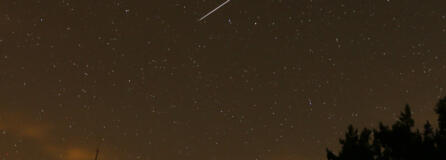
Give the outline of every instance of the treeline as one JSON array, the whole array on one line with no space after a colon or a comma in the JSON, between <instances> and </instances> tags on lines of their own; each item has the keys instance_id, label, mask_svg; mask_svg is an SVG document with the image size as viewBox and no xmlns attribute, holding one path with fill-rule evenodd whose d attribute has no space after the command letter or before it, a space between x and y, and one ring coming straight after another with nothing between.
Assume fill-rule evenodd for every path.
<instances>
[{"instance_id":1,"label":"treeline","mask_svg":"<svg viewBox=\"0 0 446 160\"><path fill-rule=\"evenodd\" d=\"M429 122L426 122L422 130L414 129L414 122L409 105L407 105L397 121L390 126L379 123L379 127L376 129L365 128L360 131L351 125L349 126L344 138L340 139L340 143L342 147L339 153L336 154L327 149L327 156L328 160L446 160L446 97L439 101L435 107L435 111L438 116L438 127L434 128Z\"/></svg>"}]
</instances>

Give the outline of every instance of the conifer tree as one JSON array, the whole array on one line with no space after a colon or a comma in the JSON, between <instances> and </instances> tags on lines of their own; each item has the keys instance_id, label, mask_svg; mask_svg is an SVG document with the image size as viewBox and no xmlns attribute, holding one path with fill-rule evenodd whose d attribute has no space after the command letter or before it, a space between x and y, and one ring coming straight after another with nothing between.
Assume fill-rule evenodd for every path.
<instances>
[{"instance_id":1,"label":"conifer tree","mask_svg":"<svg viewBox=\"0 0 446 160\"><path fill-rule=\"evenodd\" d=\"M327 156L328 160L418 160L422 159L431 160L441 160L446 159L446 97L438 102L435 108L435 112L438 114L438 119L439 129L434 129L430 122L426 122L422 130L416 129L415 131L413 128L415 124L409 105L406 105L403 111L396 122L389 126L379 123L379 127L376 129L372 129L364 128L360 133L351 125L349 126L344 138L340 140L342 147L338 155L327 149Z\"/></svg>"}]
</instances>

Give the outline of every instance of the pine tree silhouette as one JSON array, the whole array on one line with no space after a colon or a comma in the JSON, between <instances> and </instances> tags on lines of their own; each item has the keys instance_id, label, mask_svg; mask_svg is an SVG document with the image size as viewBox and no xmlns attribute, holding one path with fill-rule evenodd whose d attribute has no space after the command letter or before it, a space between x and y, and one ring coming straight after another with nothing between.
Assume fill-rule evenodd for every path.
<instances>
[{"instance_id":1,"label":"pine tree silhouette","mask_svg":"<svg viewBox=\"0 0 446 160\"><path fill-rule=\"evenodd\" d=\"M434 111L438 114L438 119L439 129L437 130L433 128L430 122L426 122L422 131L413 129L415 123L412 117L412 113L408 104L405 106L404 110L400 115L398 120L390 127L380 123L378 129L372 129L364 128L359 135L357 130L350 124L344 138L340 140L341 150L337 155L331 151L327 149L327 159L330 160L446 160L446 97L438 102Z\"/></svg>"},{"instance_id":2,"label":"pine tree silhouette","mask_svg":"<svg viewBox=\"0 0 446 160\"><path fill-rule=\"evenodd\" d=\"M439 129L436 133L435 137L435 141L437 142L438 149L437 154L438 156L444 158L442 159L446 159L446 96L445 98L439 101L436 106L435 111L438 115L438 121Z\"/></svg>"},{"instance_id":3,"label":"pine tree silhouette","mask_svg":"<svg viewBox=\"0 0 446 160\"><path fill-rule=\"evenodd\" d=\"M423 141L422 147L421 145L422 150L421 151L427 159L434 159L434 158L437 153L436 154L434 131L428 120L424 126Z\"/></svg>"}]
</instances>

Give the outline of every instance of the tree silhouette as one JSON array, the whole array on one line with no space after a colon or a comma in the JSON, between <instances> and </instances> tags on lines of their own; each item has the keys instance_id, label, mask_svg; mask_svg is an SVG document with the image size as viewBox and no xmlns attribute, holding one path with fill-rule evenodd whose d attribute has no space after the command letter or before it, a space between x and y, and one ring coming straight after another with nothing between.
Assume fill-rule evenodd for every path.
<instances>
[{"instance_id":1,"label":"tree silhouette","mask_svg":"<svg viewBox=\"0 0 446 160\"><path fill-rule=\"evenodd\" d=\"M365 128L360 132L351 125L349 125L344 138L340 140L341 150L337 155L331 151L327 149L327 159L330 160L418 160L422 159L433 160L441 160L446 159L446 97L438 102L435 108L435 111L438 115L438 119L439 129L434 129L431 124L427 121L422 131L413 129L415 123L412 117L412 113L408 104L405 106L404 110L400 115L398 120L390 127L380 123L378 129L371 129Z\"/></svg>"},{"instance_id":2,"label":"tree silhouette","mask_svg":"<svg viewBox=\"0 0 446 160\"><path fill-rule=\"evenodd\" d=\"M436 106L435 111L438 115L438 117L439 131L436 133L435 138L434 138L437 143L436 144L438 148L437 152L437 155L440 155L444 158L442 159L446 158L445 153L446 155L446 96L445 98L439 101Z\"/></svg>"},{"instance_id":3,"label":"tree silhouette","mask_svg":"<svg viewBox=\"0 0 446 160\"><path fill-rule=\"evenodd\" d=\"M358 130L354 129L352 125L348 126L348 130L345 135L346 139L341 139L340 142L342 145L342 149L340 153L339 152L339 157L335 156L334 154L327 150L328 152L328 158L333 160L342 159L355 160L353 159L370 160L374 160L369 158L373 155L372 149L370 143L369 144L371 131L367 129L364 129L358 136Z\"/></svg>"}]
</instances>

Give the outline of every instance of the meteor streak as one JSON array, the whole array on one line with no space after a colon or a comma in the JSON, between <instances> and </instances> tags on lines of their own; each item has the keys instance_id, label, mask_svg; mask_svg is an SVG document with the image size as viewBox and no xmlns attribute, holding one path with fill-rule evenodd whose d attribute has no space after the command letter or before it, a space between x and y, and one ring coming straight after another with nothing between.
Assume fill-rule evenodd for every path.
<instances>
[{"instance_id":1,"label":"meteor streak","mask_svg":"<svg viewBox=\"0 0 446 160\"><path fill-rule=\"evenodd\" d=\"M229 0L226 1L211 11L199 19L198 21L201 21L210 15L217 10L225 5L231 1Z\"/></svg>"}]
</instances>

